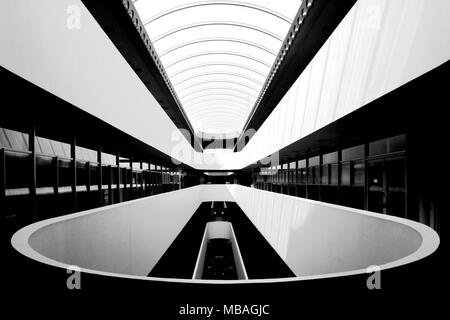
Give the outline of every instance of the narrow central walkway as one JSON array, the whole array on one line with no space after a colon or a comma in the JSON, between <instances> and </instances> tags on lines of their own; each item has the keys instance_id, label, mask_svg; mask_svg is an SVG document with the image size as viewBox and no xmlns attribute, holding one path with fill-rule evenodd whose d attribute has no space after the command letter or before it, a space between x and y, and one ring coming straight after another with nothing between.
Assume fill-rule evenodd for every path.
<instances>
[{"instance_id":1,"label":"narrow central walkway","mask_svg":"<svg viewBox=\"0 0 450 320\"><path fill-rule=\"evenodd\" d=\"M203 202L155 266L148 275L152 277L191 279L193 274L204 231L207 223L213 221L226 221L232 224L246 270L249 279L261 279L274 278L295 277L295 275L252 223L238 205L234 202L227 202ZM202 279L236 279L236 267L231 248L230 240L218 239L212 239L208 244L204 270Z\"/></svg>"}]
</instances>

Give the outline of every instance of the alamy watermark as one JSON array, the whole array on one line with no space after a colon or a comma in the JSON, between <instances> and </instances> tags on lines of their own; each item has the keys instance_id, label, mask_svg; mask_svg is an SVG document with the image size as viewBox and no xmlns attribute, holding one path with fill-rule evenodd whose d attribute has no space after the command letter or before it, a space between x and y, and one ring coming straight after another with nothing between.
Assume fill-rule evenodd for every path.
<instances>
[{"instance_id":1,"label":"alamy watermark","mask_svg":"<svg viewBox=\"0 0 450 320\"><path fill-rule=\"evenodd\" d=\"M77 290L81 289L81 274L80 267L79 267L75 265L68 265L66 272L71 275L69 275L66 281L66 285L69 290L77 289Z\"/></svg>"},{"instance_id":2,"label":"alamy watermark","mask_svg":"<svg viewBox=\"0 0 450 320\"><path fill-rule=\"evenodd\" d=\"M66 10L66 12L68 16L66 21L66 25L69 30L77 30L81 29L81 8L77 5L69 5Z\"/></svg>"},{"instance_id":3,"label":"alamy watermark","mask_svg":"<svg viewBox=\"0 0 450 320\"><path fill-rule=\"evenodd\" d=\"M366 273L371 274L367 279L366 284L368 289L371 290L377 289L381 289L381 269L380 267L375 265L371 265L366 269Z\"/></svg>"}]
</instances>

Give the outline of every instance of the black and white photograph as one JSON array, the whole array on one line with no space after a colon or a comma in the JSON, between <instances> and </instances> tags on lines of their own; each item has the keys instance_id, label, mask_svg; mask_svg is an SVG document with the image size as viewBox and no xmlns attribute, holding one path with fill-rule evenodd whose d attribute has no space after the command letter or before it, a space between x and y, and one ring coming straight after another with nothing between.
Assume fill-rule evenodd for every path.
<instances>
[{"instance_id":1,"label":"black and white photograph","mask_svg":"<svg viewBox=\"0 0 450 320\"><path fill-rule=\"evenodd\" d=\"M449 154L450 66L450 0L0 0L0 209L2 318L103 318L191 320L213 319L272 320L324 318L405 318L423 314L430 319L445 316L449 283L447 261L450 176L445 162Z\"/></svg>"}]
</instances>

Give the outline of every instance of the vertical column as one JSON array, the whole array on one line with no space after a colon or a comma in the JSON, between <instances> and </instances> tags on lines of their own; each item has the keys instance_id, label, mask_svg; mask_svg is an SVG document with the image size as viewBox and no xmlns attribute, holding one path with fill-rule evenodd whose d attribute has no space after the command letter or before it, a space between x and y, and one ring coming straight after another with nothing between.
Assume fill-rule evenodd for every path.
<instances>
[{"instance_id":1,"label":"vertical column","mask_svg":"<svg viewBox=\"0 0 450 320\"><path fill-rule=\"evenodd\" d=\"M70 147L70 152L72 160L72 184L73 204L73 212L75 212L78 210L77 191L77 168L76 147L76 137L73 137Z\"/></svg>"},{"instance_id":2,"label":"vertical column","mask_svg":"<svg viewBox=\"0 0 450 320\"><path fill-rule=\"evenodd\" d=\"M161 164L160 169L160 189L161 191L159 192L163 193L164 191L164 182L163 171L163 167Z\"/></svg>"},{"instance_id":3,"label":"vertical column","mask_svg":"<svg viewBox=\"0 0 450 320\"><path fill-rule=\"evenodd\" d=\"M59 215L60 206L59 187L59 179L60 181L59 174L59 159L57 156L53 158L53 164L54 180L54 184L53 186L55 198L55 211L56 215Z\"/></svg>"},{"instance_id":4,"label":"vertical column","mask_svg":"<svg viewBox=\"0 0 450 320\"><path fill-rule=\"evenodd\" d=\"M305 195L308 200L309 198L309 187L310 177L311 173L309 167L309 159L308 154L305 159L305 164L306 164L305 168L306 172L305 191Z\"/></svg>"},{"instance_id":5,"label":"vertical column","mask_svg":"<svg viewBox=\"0 0 450 320\"><path fill-rule=\"evenodd\" d=\"M133 199L135 195L134 190L133 177L134 179L133 168L133 162L131 156L130 159L130 163L129 161L130 167L130 185L128 199L129 200Z\"/></svg>"},{"instance_id":6,"label":"vertical column","mask_svg":"<svg viewBox=\"0 0 450 320\"><path fill-rule=\"evenodd\" d=\"M108 199L109 204L111 204L113 203L112 198L112 182L114 174L113 172L112 165L110 165L108 166L109 170L108 189Z\"/></svg>"},{"instance_id":7,"label":"vertical column","mask_svg":"<svg viewBox=\"0 0 450 320\"><path fill-rule=\"evenodd\" d=\"M86 163L87 177L86 189L88 196L89 196L91 189L91 163L89 161Z\"/></svg>"},{"instance_id":8,"label":"vertical column","mask_svg":"<svg viewBox=\"0 0 450 320\"><path fill-rule=\"evenodd\" d=\"M2 147L2 149L0 149L0 208L5 209L6 201L6 166L5 151Z\"/></svg>"},{"instance_id":9,"label":"vertical column","mask_svg":"<svg viewBox=\"0 0 450 320\"><path fill-rule=\"evenodd\" d=\"M140 161L140 171L141 169L139 184L140 182L140 188L139 197L144 197L144 176L143 163L144 162Z\"/></svg>"},{"instance_id":10,"label":"vertical column","mask_svg":"<svg viewBox=\"0 0 450 320\"><path fill-rule=\"evenodd\" d=\"M323 163L323 155L319 155L319 183L318 188L319 192L319 201L322 201L322 193L323 187L322 189L322 184L323 168L322 169Z\"/></svg>"},{"instance_id":11,"label":"vertical column","mask_svg":"<svg viewBox=\"0 0 450 320\"><path fill-rule=\"evenodd\" d=\"M298 192L299 186L298 188L299 182L299 172L298 161L296 158L295 163L295 179L294 177L295 181L295 196L298 197L299 195L299 190Z\"/></svg>"},{"instance_id":12,"label":"vertical column","mask_svg":"<svg viewBox=\"0 0 450 320\"><path fill-rule=\"evenodd\" d=\"M151 161L148 161L148 178L147 182L146 195L151 195L152 189L152 185L151 187L152 182L151 167Z\"/></svg>"},{"instance_id":13,"label":"vertical column","mask_svg":"<svg viewBox=\"0 0 450 320\"><path fill-rule=\"evenodd\" d=\"M369 197L369 176L368 171L369 171L367 158L369 154L369 143L365 143L364 146L364 193L364 210L368 210L369 205L368 201Z\"/></svg>"},{"instance_id":14,"label":"vertical column","mask_svg":"<svg viewBox=\"0 0 450 320\"><path fill-rule=\"evenodd\" d=\"M31 217L32 221L37 221L37 192L36 194L37 186L36 188L37 180L37 176L36 153L36 129L33 125L29 133L29 149L31 153L30 156L30 193Z\"/></svg>"},{"instance_id":15,"label":"vertical column","mask_svg":"<svg viewBox=\"0 0 450 320\"><path fill-rule=\"evenodd\" d=\"M97 169L98 179L98 205L101 206L103 205L103 192L102 188L103 184L102 165L102 150L101 146L100 146L97 151L97 161L98 165Z\"/></svg>"},{"instance_id":16,"label":"vertical column","mask_svg":"<svg viewBox=\"0 0 450 320\"><path fill-rule=\"evenodd\" d=\"M337 204L340 204L341 202L341 178L342 164L341 166L342 158L342 150L338 150L338 178L337 185L338 183L337 190L338 194L337 195Z\"/></svg>"},{"instance_id":17,"label":"vertical column","mask_svg":"<svg viewBox=\"0 0 450 320\"><path fill-rule=\"evenodd\" d=\"M124 178L123 183L123 188L122 201L127 201L128 199L128 183L127 185L128 179L128 172L126 167L124 167L123 170L123 174Z\"/></svg>"},{"instance_id":18,"label":"vertical column","mask_svg":"<svg viewBox=\"0 0 450 320\"><path fill-rule=\"evenodd\" d=\"M120 155L119 151L117 151L116 156L116 167L117 165L116 172L116 197L117 195L116 203L122 202L121 189L120 191L121 186L121 182L120 165Z\"/></svg>"}]
</instances>

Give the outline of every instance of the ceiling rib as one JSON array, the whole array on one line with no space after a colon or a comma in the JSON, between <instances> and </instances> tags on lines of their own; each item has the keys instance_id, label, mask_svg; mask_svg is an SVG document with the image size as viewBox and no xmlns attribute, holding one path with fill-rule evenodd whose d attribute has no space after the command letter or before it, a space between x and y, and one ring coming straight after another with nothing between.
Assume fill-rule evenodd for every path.
<instances>
[{"instance_id":1,"label":"ceiling rib","mask_svg":"<svg viewBox=\"0 0 450 320\"><path fill-rule=\"evenodd\" d=\"M289 18L275 11L262 6L252 4L244 2L232 1L202 1L198 2L179 6L168 10L153 16L148 19L144 21L144 25L149 24L165 16L184 10L196 7L208 6L219 5L224 5L242 7L260 11L268 14L278 18L290 24L293 22Z\"/></svg>"},{"instance_id":2,"label":"ceiling rib","mask_svg":"<svg viewBox=\"0 0 450 320\"><path fill-rule=\"evenodd\" d=\"M235 81L225 80L214 80L210 81L204 81L192 84L192 85L187 86L182 89L178 90L179 95L180 94L185 91L192 88L206 84L217 83L222 83L231 84L247 88L253 91L258 92L258 89L255 88L248 85L247 84Z\"/></svg>"},{"instance_id":3,"label":"ceiling rib","mask_svg":"<svg viewBox=\"0 0 450 320\"><path fill-rule=\"evenodd\" d=\"M166 55L170 53L185 47L201 43L212 42L229 42L242 44L250 46L264 51L274 56L276 56L276 52L266 47L253 42L235 38L228 38L213 37L209 38L206 38L189 41L173 47L166 50L162 53L160 55L161 58Z\"/></svg>"},{"instance_id":4,"label":"ceiling rib","mask_svg":"<svg viewBox=\"0 0 450 320\"><path fill-rule=\"evenodd\" d=\"M214 55L224 55L237 56L239 57L248 59L261 64L270 69L271 65L267 63L262 60L255 57L237 52L225 51L212 51L210 52L202 52L183 57L165 66L166 70L172 67L177 64L190 59L203 56Z\"/></svg>"},{"instance_id":5,"label":"ceiling rib","mask_svg":"<svg viewBox=\"0 0 450 320\"><path fill-rule=\"evenodd\" d=\"M249 101L250 100L245 97L241 97L241 96L229 93L214 93L210 94L205 94L197 96L186 101L184 102L186 103L190 102L198 98L204 97L207 96L229 96L244 100L244 101L249 102Z\"/></svg>"},{"instance_id":6,"label":"ceiling rib","mask_svg":"<svg viewBox=\"0 0 450 320\"><path fill-rule=\"evenodd\" d=\"M246 76L238 73L226 72L207 72L203 73L197 74L196 75L185 78L181 80L174 84L174 86L177 86L182 83L189 80L199 77L203 76L218 75L224 75L233 76L241 78L246 79L255 83L259 85L263 85L261 84L263 83L251 77Z\"/></svg>"},{"instance_id":7,"label":"ceiling rib","mask_svg":"<svg viewBox=\"0 0 450 320\"><path fill-rule=\"evenodd\" d=\"M182 31L187 30L194 28L209 26L229 26L250 29L271 37L281 42L283 42L284 39L276 34L268 30L249 24L242 23L230 21L208 21L206 22L201 22L182 26L168 31L156 37L152 40L154 44L163 39L169 36L173 35Z\"/></svg>"},{"instance_id":8,"label":"ceiling rib","mask_svg":"<svg viewBox=\"0 0 450 320\"><path fill-rule=\"evenodd\" d=\"M179 97L181 99L183 99L191 95L201 92L219 90L226 90L230 91L237 92L256 98L257 97L253 94L250 94L249 92L242 90L234 88L226 87L209 87L211 88L206 88L195 90L194 91Z\"/></svg>"}]
</instances>

